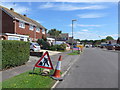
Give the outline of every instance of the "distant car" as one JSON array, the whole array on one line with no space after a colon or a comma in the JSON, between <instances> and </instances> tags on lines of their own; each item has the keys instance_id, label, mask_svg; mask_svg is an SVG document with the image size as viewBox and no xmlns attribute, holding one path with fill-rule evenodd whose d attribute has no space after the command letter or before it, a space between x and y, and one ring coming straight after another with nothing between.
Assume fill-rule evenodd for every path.
<instances>
[{"instance_id":1,"label":"distant car","mask_svg":"<svg viewBox=\"0 0 120 90\"><path fill-rule=\"evenodd\" d=\"M30 52L39 52L41 49L39 44L34 42L31 42L30 45Z\"/></svg>"},{"instance_id":2,"label":"distant car","mask_svg":"<svg viewBox=\"0 0 120 90\"><path fill-rule=\"evenodd\" d=\"M92 48L95 48L94 44L93 46L92 44Z\"/></svg>"},{"instance_id":3,"label":"distant car","mask_svg":"<svg viewBox=\"0 0 120 90\"><path fill-rule=\"evenodd\" d=\"M87 48L89 48L89 46L84 46Z\"/></svg>"}]
</instances>

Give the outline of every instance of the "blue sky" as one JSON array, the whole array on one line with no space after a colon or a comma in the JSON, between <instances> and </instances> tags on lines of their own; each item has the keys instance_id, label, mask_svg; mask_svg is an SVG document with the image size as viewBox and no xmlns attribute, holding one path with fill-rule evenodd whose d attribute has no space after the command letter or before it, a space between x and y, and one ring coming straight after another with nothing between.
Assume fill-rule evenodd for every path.
<instances>
[{"instance_id":1,"label":"blue sky","mask_svg":"<svg viewBox=\"0 0 120 90\"><path fill-rule=\"evenodd\" d=\"M60 30L64 33L69 33L69 36L71 36L72 27L71 29L72 18L78 20L74 22L74 38L83 40L84 39L93 39L93 40L97 39L101 39L106 37L107 36L111 36L115 39L117 39L118 35L118 3L116 2L93 2L95 3L89 2L86 3L82 2L42 2L0 2L0 5L4 6L8 8L14 8L16 12L27 15L27 17L31 18L37 21L47 28L49 30L53 28L57 28L55 29Z\"/></svg>"}]
</instances>

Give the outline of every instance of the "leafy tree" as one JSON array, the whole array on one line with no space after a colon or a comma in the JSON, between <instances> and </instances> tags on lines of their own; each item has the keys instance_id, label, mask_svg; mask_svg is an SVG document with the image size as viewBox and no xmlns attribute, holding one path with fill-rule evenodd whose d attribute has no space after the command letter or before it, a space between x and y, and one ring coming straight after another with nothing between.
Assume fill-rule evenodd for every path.
<instances>
[{"instance_id":1,"label":"leafy tree","mask_svg":"<svg viewBox=\"0 0 120 90\"><path fill-rule=\"evenodd\" d=\"M101 40L94 40L93 43L93 45L97 45L101 44Z\"/></svg>"},{"instance_id":2,"label":"leafy tree","mask_svg":"<svg viewBox=\"0 0 120 90\"><path fill-rule=\"evenodd\" d=\"M48 35L49 34L55 38L55 42L56 42L56 38L58 38L62 32L63 31L55 30L57 29L52 29L48 31Z\"/></svg>"},{"instance_id":3,"label":"leafy tree","mask_svg":"<svg viewBox=\"0 0 120 90\"><path fill-rule=\"evenodd\" d=\"M101 39L101 42L106 42L108 40L106 39Z\"/></svg>"},{"instance_id":4,"label":"leafy tree","mask_svg":"<svg viewBox=\"0 0 120 90\"><path fill-rule=\"evenodd\" d=\"M80 42L80 39L76 39L76 41Z\"/></svg>"},{"instance_id":5,"label":"leafy tree","mask_svg":"<svg viewBox=\"0 0 120 90\"><path fill-rule=\"evenodd\" d=\"M107 36L106 39L109 40L114 40L113 37L109 36Z\"/></svg>"}]
</instances>

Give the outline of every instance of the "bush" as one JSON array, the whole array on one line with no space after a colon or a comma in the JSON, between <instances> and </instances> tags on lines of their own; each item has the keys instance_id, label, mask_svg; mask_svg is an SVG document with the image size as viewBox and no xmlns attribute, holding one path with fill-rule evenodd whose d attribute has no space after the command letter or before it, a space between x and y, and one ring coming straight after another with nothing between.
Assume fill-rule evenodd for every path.
<instances>
[{"instance_id":1,"label":"bush","mask_svg":"<svg viewBox=\"0 0 120 90\"><path fill-rule=\"evenodd\" d=\"M29 60L30 48L30 44L31 43L22 41L8 40L3 40L2 43L2 69L13 67L18 66L23 64Z\"/></svg>"},{"instance_id":2,"label":"bush","mask_svg":"<svg viewBox=\"0 0 120 90\"><path fill-rule=\"evenodd\" d=\"M40 45L42 49L48 49L50 46L50 44L46 41L42 39L38 39L37 43Z\"/></svg>"},{"instance_id":3,"label":"bush","mask_svg":"<svg viewBox=\"0 0 120 90\"><path fill-rule=\"evenodd\" d=\"M54 45L49 48L50 50L57 51L63 50L64 52L66 49L66 44L62 44L60 45Z\"/></svg>"},{"instance_id":4,"label":"bush","mask_svg":"<svg viewBox=\"0 0 120 90\"><path fill-rule=\"evenodd\" d=\"M66 50L66 46L68 45L64 44L61 44L59 48L61 49L59 50Z\"/></svg>"},{"instance_id":5,"label":"bush","mask_svg":"<svg viewBox=\"0 0 120 90\"><path fill-rule=\"evenodd\" d=\"M48 49L55 51L57 51L59 46L60 45L53 45Z\"/></svg>"}]
</instances>

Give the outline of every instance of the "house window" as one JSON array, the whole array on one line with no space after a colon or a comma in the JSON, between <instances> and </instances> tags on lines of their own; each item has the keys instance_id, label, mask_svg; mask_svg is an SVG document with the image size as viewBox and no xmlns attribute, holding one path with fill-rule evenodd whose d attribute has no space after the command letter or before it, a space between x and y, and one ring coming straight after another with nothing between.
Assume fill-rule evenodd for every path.
<instances>
[{"instance_id":1,"label":"house window","mask_svg":"<svg viewBox=\"0 0 120 90\"><path fill-rule=\"evenodd\" d=\"M40 28L37 28L36 26L36 32L40 32Z\"/></svg>"},{"instance_id":2,"label":"house window","mask_svg":"<svg viewBox=\"0 0 120 90\"><path fill-rule=\"evenodd\" d=\"M25 23L21 21L19 21L19 27L21 28L25 28Z\"/></svg>"},{"instance_id":3,"label":"house window","mask_svg":"<svg viewBox=\"0 0 120 90\"><path fill-rule=\"evenodd\" d=\"M42 30L42 34L45 34L45 30L43 28Z\"/></svg>"},{"instance_id":4,"label":"house window","mask_svg":"<svg viewBox=\"0 0 120 90\"><path fill-rule=\"evenodd\" d=\"M33 25L30 25L29 28L29 30L33 30L34 29Z\"/></svg>"}]
</instances>

